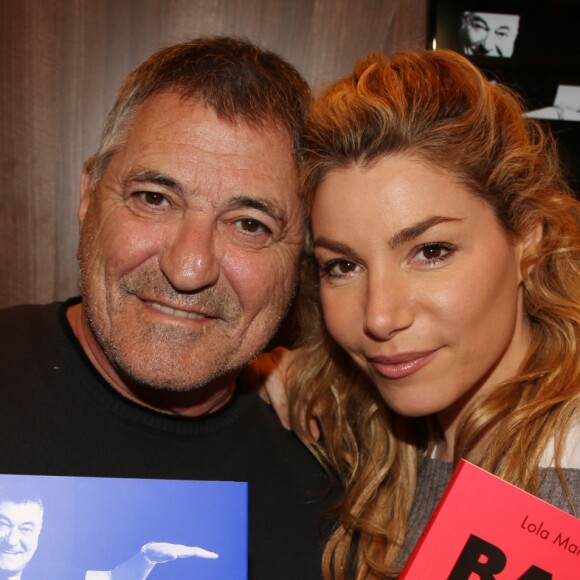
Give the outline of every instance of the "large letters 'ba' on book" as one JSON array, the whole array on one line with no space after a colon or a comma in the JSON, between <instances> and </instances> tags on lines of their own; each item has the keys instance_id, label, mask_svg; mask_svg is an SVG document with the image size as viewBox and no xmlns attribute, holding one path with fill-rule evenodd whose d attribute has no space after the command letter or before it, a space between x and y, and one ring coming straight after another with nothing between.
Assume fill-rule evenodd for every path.
<instances>
[{"instance_id":1,"label":"large letters 'ba' on book","mask_svg":"<svg viewBox=\"0 0 580 580\"><path fill-rule=\"evenodd\" d=\"M580 580L580 520L466 461L462 461L458 466L446 490L399 579L406 580Z\"/></svg>"}]
</instances>

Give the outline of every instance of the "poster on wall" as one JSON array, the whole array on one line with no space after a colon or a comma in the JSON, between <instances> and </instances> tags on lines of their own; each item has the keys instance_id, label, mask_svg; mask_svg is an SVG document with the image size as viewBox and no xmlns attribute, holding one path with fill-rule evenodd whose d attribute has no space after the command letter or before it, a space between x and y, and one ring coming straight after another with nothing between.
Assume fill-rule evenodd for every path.
<instances>
[{"instance_id":1,"label":"poster on wall","mask_svg":"<svg viewBox=\"0 0 580 580\"><path fill-rule=\"evenodd\" d=\"M580 191L580 51L577 47L577 36L580 23L580 0L455 0L431 0L428 48L448 48L464 54L492 78L515 89L525 98L529 116L547 123L558 141L565 173L578 196Z\"/></svg>"},{"instance_id":2,"label":"poster on wall","mask_svg":"<svg viewBox=\"0 0 580 580\"><path fill-rule=\"evenodd\" d=\"M18 475L0 475L0 577L22 577L28 580L157 580L194 577L198 580L247 580L248 564L247 484L242 482L192 481Z\"/></svg>"}]
</instances>

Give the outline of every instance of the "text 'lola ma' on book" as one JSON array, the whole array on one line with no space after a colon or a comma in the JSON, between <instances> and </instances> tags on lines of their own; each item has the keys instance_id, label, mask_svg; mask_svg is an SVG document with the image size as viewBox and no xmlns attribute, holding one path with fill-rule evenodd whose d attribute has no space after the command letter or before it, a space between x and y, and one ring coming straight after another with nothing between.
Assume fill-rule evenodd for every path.
<instances>
[{"instance_id":1,"label":"text 'lola ma' on book","mask_svg":"<svg viewBox=\"0 0 580 580\"><path fill-rule=\"evenodd\" d=\"M569 514L466 461L460 461L440 501L399 578L405 580L447 579L452 580L580 580L580 520Z\"/></svg>"}]
</instances>

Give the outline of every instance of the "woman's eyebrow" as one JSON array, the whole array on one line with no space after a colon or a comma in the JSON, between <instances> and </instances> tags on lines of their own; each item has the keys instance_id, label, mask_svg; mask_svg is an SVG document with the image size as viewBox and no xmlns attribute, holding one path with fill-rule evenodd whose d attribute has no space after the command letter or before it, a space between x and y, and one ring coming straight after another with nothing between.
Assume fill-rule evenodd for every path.
<instances>
[{"instance_id":1,"label":"woman's eyebrow","mask_svg":"<svg viewBox=\"0 0 580 580\"><path fill-rule=\"evenodd\" d=\"M393 235L388 242L389 248L394 249L419 236L432 227L438 224L448 222L459 222L464 220L461 218L438 216L431 216L431 217L411 225L401 230ZM352 256L354 259L358 256L357 252L351 247L345 244L326 237L320 236L313 241L313 247L318 247L327 249L336 253Z\"/></svg>"},{"instance_id":2,"label":"woman's eyebrow","mask_svg":"<svg viewBox=\"0 0 580 580\"><path fill-rule=\"evenodd\" d=\"M431 217L411 225L394 234L389 241L388 244L391 249L395 249L419 236L431 228L438 224L448 222L453 222L464 221L460 218L449 217L441 216L431 216Z\"/></svg>"},{"instance_id":3,"label":"woman's eyebrow","mask_svg":"<svg viewBox=\"0 0 580 580\"><path fill-rule=\"evenodd\" d=\"M313 248L323 248L335 253L345 255L350 257L354 259L360 259L360 257L356 251L351 247L346 244L339 242L333 240L326 237L321 236L316 238L313 242Z\"/></svg>"}]
</instances>

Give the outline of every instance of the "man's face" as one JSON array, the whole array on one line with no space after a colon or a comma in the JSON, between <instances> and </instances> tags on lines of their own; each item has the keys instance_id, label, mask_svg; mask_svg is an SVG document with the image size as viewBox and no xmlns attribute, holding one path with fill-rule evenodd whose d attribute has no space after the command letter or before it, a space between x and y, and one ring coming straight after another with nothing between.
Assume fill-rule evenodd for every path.
<instances>
[{"instance_id":1,"label":"man's face","mask_svg":"<svg viewBox=\"0 0 580 580\"><path fill-rule=\"evenodd\" d=\"M519 26L519 15L476 12L464 12L461 32L464 54L494 57L503 57L508 58L512 56Z\"/></svg>"},{"instance_id":2,"label":"man's face","mask_svg":"<svg viewBox=\"0 0 580 580\"><path fill-rule=\"evenodd\" d=\"M272 124L257 128L220 119L210 107L182 100L171 92L153 96L140 106L132 121L125 144L114 154L96 191L91 193L86 176L79 214L82 226L79 254L84 311L89 322L92 350L107 373L109 365L121 377L160 389L186 390L212 384L247 362L262 349L278 327L292 298L303 237L302 209L298 196L299 180L289 135Z\"/></svg>"},{"instance_id":3,"label":"man's face","mask_svg":"<svg viewBox=\"0 0 580 580\"><path fill-rule=\"evenodd\" d=\"M43 510L39 504L32 502L16 503L9 501L0 501L0 571L17 573L24 569L33 556L37 548L43 520Z\"/></svg>"}]
</instances>

